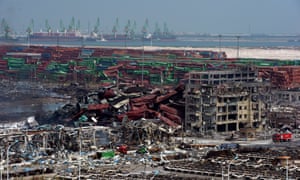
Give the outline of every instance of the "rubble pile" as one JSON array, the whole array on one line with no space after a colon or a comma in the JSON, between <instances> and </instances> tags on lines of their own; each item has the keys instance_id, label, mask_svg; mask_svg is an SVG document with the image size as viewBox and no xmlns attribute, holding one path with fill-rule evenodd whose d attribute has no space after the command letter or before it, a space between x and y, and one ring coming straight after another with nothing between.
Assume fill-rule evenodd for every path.
<instances>
[{"instance_id":1,"label":"rubble pile","mask_svg":"<svg viewBox=\"0 0 300 180\"><path fill-rule=\"evenodd\" d=\"M174 134L176 130L180 129L183 116L184 118L183 106L179 104L183 99L184 86L180 85L174 89L158 89L155 91L145 88L141 91L139 86L117 90L115 87L100 88L98 91L90 92L86 94L77 92L77 103L64 105L63 107L57 110L47 118L44 116L36 118L40 124L61 124L76 127L90 125L100 125L113 126L113 124L121 124L124 129L128 128L134 131L131 132L138 132L138 128L144 129L149 125L153 126L153 132L147 132L145 136L141 132L140 137L147 137L154 136L153 134L156 130L170 134ZM139 136L134 135L130 135L136 138ZM131 138L127 140L133 142Z\"/></svg>"},{"instance_id":2,"label":"rubble pile","mask_svg":"<svg viewBox=\"0 0 300 180\"><path fill-rule=\"evenodd\" d=\"M32 129L19 131L15 130L11 131L7 130L3 130L0 140L3 147L7 151L1 151L1 155L7 157L5 169L10 177L14 177L36 175L51 176L55 174L54 179L82 176L82 178L96 179L117 178L139 178L156 176L159 178L165 179L169 173L160 172L161 166L173 160L191 157L186 151L177 149L176 145L173 147L160 144L149 146L119 145L119 132L115 132L115 130L111 128L100 126L94 126L75 128L70 128L59 125L54 126L48 125L43 125ZM80 174L78 174L78 168L80 168ZM3 175L5 178L8 174Z\"/></svg>"},{"instance_id":3,"label":"rubble pile","mask_svg":"<svg viewBox=\"0 0 300 180\"><path fill-rule=\"evenodd\" d=\"M248 151L244 152L244 150L236 151L232 153L222 153L225 151L218 151L216 155L213 157L197 160L184 160L173 162L163 167L168 171L196 174L203 175L203 176L226 177L241 179L282 179L286 178L287 165L284 158L284 162L282 162L281 158L285 157L289 158L290 163L288 169L289 178L296 178L300 176L300 172L298 170L298 166L294 162L299 159L299 151L296 147L286 150L272 149L266 148L256 149L256 151Z\"/></svg>"},{"instance_id":4,"label":"rubble pile","mask_svg":"<svg viewBox=\"0 0 300 180\"><path fill-rule=\"evenodd\" d=\"M147 145L142 145L138 146L129 144L126 145L119 141L120 132L112 128L100 126L93 126L74 128L70 128L59 125L54 126L44 125L30 130L16 131L5 131L0 138L3 149L7 150L1 152L4 157L9 153L8 160L10 166L4 165L4 171L8 169L10 177L29 176L35 176L52 177L53 179L68 178L75 178L79 176L84 179L138 179L149 178L166 179L173 177L176 179L190 179L202 177L204 178L213 177L217 178L226 177L241 179L260 179L264 178L271 179L281 179L285 177L288 170L289 178L296 178L300 176L299 172L299 151L296 144L271 144L267 145L251 144L218 144L214 145L210 144L193 144L168 141L166 138L164 142L158 142ZM143 121L149 125L151 122ZM4 178L8 174L3 174Z\"/></svg>"}]
</instances>

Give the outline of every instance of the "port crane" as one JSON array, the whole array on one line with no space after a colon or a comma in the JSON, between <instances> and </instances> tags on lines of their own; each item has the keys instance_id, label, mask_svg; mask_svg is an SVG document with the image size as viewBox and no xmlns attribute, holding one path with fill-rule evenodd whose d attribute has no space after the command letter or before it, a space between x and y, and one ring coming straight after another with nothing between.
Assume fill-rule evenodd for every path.
<instances>
[{"instance_id":1,"label":"port crane","mask_svg":"<svg viewBox=\"0 0 300 180\"><path fill-rule=\"evenodd\" d=\"M117 33L119 25L119 19L117 18L114 26L113 27L112 31L114 35L115 40L117 36Z\"/></svg>"},{"instance_id":2,"label":"port crane","mask_svg":"<svg viewBox=\"0 0 300 180\"><path fill-rule=\"evenodd\" d=\"M48 20L45 20L45 27L47 32L50 33L52 32L52 30L49 24Z\"/></svg>"},{"instance_id":3,"label":"port crane","mask_svg":"<svg viewBox=\"0 0 300 180\"><path fill-rule=\"evenodd\" d=\"M1 22L1 32L4 33L4 37L7 39L9 36L10 31L11 33L11 29L5 19L3 18Z\"/></svg>"},{"instance_id":4,"label":"port crane","mask_svg":"<svg viewBox=\"0 0 300 180\"><path fill-rule=\"evenodd\" d=\"M154 35L160 36L161 34L161 30L158 23L156 21L155 26Z\"/></svg>"},{"instance_id":5,"label":"port crane","mask_svg":"<svg viewBox=\"0 0 300 180\"><path fill-rule=\"evenodd\" d=\"M136 22L135 20L131 28L130 32L130 36L133 40L135 37L136 23Z\"/></svg>"},{"instance_id":6,"label":"port crane","mask_svg":"<svg viewBox=\"0 0 300 180\"><path fill-rule=\"evenodd\" d=\"M62 20L60 20L60 30L58 31L63 32L65 32L66 29L64 25Z\"/></svg>"},{"instance_id":7,"label":"port crane","mask_svg":"<svg viewBox=\"0 0 300 180\"><path fill-rule=\"evenodd\" d=\"M32 19L31 18L29 26L32 32L34 31L34 20Z\"/></svg>"},{"instance_id":8,"label":"port crane","mask_svg":"<svg viewBox=\"0 0 300 180\"><path fill-rule=\"evenodd\" d=\"M30 37L33 33L34 22L32 18L29 24L29 25L26 30L28 43L28 46L30 46Z\"/></svg>"},{"instance_id":9,"label":"port crane","mask_svg":"<svg viewBox=\"0 0 300 180\"><path fill-rule=\"evenodd\" d=\"M70 32L74 31L75 27L75 19L73 16L72 18L68 28L68 32Z\"/></svg>"},{"instance_id":10,"label":"port crane","mask_svg":"<svg viewBox=\"0 0 300 180\"><path fill-rule=\"evenodd\" d=\"M76 31L80 31L80 24L81 26L80 20L77 20L77 23L75 29Z\"/></svg>"},{"instance_id":11,"label":"port crane","mask_svg":"<svg viewBox=\"0 0 300 180\"><path fill-rule=\"evenodd\" d=\"M167 23L165 21L163 28L163 35L168 35L169 34L169 30L167 26Z\"/></svg>"},{"instance_id":12,"label":"port crane","mask_svg":"<svg viewBox=\"0 0 300 180\"><path fill-rule=\"evenodd\" d=\"M143 40L146 36L148 31L149 26L149 22L148 19L146 19L141 31L142 31L143 36Z\"/></svg>"},{"instance_id":13,"label":"port crane","mask_svg":"<svg viewBox=\"0 0 300 180\"><path fill-rule=\"evenodd\" d=\"M30 26L28 26L26 30L28 37L29 37L31 33L32 35L32 30Z\"/></svg>"},{"instance_id":14,"label":"port crane","mask_svg":"<svg viewBox=\"0 0 300 180\"><path fill-rule=\"evenodd\" d=\"M131 23L129 19L128 21L124 28L124 32L126 37L126 40L129 34Z\"/></svg>"},{"instance_id":15,"label":"port crane","mask_svg":"<svg viewBox=\"0 0 300 180\"><path fill-rule=\"evenodd\" d=\"M98 37L99 30L100 24L100 20L98 16L96 23L92 32L92 36Z\"/></svg>"}]
</instances>

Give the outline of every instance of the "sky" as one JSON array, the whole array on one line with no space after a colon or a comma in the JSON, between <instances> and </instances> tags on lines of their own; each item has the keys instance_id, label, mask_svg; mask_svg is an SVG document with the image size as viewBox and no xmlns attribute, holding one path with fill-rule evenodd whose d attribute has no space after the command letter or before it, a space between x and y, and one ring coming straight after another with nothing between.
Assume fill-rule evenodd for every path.
<instances>
[{"instance_id":1,"label":"sky","mask_svg":"<svg viewBox=\"0 0 300 180\"><path fill-rule=\"evenodd\" d=\"M66 28L70 23L73 16L76 22L80 20L80 27L81 31L89 31L95 26L98 16L100 20L100 30L104 32L111 32L117 18L119 19L119 32L124 31L124 27L127 23L129 19L132 25L135 20L137 26L136 31L140 32L147 18L149 22L149 31L153 30L157 22L161 30L165 22L169 30L173 32L224 34L245 34L249 33L256 34L300 34L300 0L0 0L0 19L5 19L13 30L19 32L25 32L32 18L34 23L34 31L38 31L45 28L45 22L47 19L52 29L58 29L60 20L62 20Z\"/></svg>"}]
</instances>

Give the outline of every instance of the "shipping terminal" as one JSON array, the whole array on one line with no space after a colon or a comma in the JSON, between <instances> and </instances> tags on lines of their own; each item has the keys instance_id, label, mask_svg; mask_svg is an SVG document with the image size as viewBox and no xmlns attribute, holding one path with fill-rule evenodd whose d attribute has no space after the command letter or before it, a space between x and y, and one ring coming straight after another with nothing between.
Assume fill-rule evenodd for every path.
<instances>
[{"instance_id":1,"label":"shipping terminal","mask_svg":"<svg viewBox=\"0 0 300 180\"><path fill-rule=\"evenodd\" d=\"M0 48L0 102L0 132L1 150L0 177L8 179L168 179L294 179L300 178L299 134L300 120L299 116L300 90L300 59L266 58L246 58L242 56L242 49L237 48L237 57L233 58L219 48L208 50L193 48L131 47L87 46L67 46L63 43L70 40L81 41L82 37L75 31L69 31L64 34L51 32L28 35L31 40L35 38L52 41L60 39L60 43L54 44L1 43ZM98 36L107 39L111 39L103 34Z\"/></svg>"}]
</instances>

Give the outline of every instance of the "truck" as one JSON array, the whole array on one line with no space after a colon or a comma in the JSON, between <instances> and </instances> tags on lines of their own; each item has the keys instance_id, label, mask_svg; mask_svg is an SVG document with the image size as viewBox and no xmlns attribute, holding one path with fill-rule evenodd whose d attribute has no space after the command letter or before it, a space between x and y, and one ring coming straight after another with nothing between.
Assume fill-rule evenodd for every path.
<instances>
[{"instance_id":1,"label":"truck","mask_svg":"<svg viewBox=\"0 0 300 180\"><path fill-rule=\"evenodd\" d=\"M290 132L282 132L280 133L276 133L272 135L272 138L273 142L288 142L292 140L292 133Z\"/></svg>"},{"instance_id":2,"label":"truck","mask_svg":"<svg viewBox=\"0 0 300 180\"><path fill-rule=\"evenodd\" d=\"M240 145L237 143L224 143L220 145L217 147L219 150L235 150L239 149Z\"/></svg>"}]
</instances>

